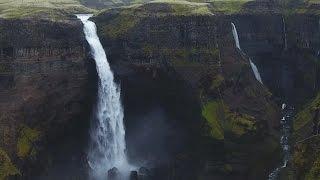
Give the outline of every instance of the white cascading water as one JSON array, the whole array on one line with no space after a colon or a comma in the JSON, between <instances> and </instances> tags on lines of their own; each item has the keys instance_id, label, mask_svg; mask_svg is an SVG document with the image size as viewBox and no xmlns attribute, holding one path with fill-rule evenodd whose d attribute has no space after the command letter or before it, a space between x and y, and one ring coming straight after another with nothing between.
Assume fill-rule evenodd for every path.
<instances>
[{"instance_id":1,"label":"white cascading water","mask_svg":"<svg viewBox=\"0 0 320 180\"><path fill-rule=\"evenodd\" d=\"M286 168L289 160L290 158L290 143L289 139L290 137L291 125L292 119L294 115L294 108L286 105L287 104L282 104L282 114L283 116L280 122L281 122L281 129L280 133L281 133L280 143L282 150L283 156L282 165L281 165L272 171L269 175L268 180L275 180L278 178L279 174L283 168Z\"/></svg>"},{"instance_id":2,"label":"white cascading water","mask_svg":"<svg viewBox=\"0 0 320 180\"><path fill-rule=\"evenodd\" d=\"M236 47L244 54L245 54L240 47L239 37L237 31L236 27L233 22L232 24L231 22L232 27L232 31ZM254 74L255 78L262 84L263 84L260 74L257 67L252 61L249 57L249 59L250 65Z\"/></svg>"},{"instance_id":3,"label":"white cascading water","mask_svg":"<svg viewBox=\"0 0 320 180\"><path fill-rule=\"evenodd\" d=\"M88 19L93 15L76 15L82 22L84 26L83 30L84 30L85 37L91 49L91 54L95 60L97 72L99 77L98 97L95 111L93 124L90 131L91 139L90 147L88 153L88 162L92 170L91 174L93 179L105 179L107 172L110 168L117 167L121 173L121 171L126 171L129 167L125 152L126 147L125 140L125 131L123 121L124 114L120 98L120 89L114 81L114 77L109 65L107 58L96 31L96 24Z\"/></svg>"},{"instance_id":4,"label":"white cascading water","mask_svg":"<svg viewBox=\"0 0 320 180\"><path fill-rule=\"evenodd\" d=\"M236 27L233 22L232 24L231 22L232 27L232 31L235 42L236 47L240 50L241 50L239 40L239 38Z\"/></svg>"},{"instance_id":5,"label":"white cascading water","mask_svg":"<svg viewBox=\"0 0 320 180\"><path fill-rule=\"evenodd\" d=\"M249 57L249 61L252 69L254 73L256 79L262 84L263 84L260 74L257 67L252 61Z\"/></svg>"}]
</instances>

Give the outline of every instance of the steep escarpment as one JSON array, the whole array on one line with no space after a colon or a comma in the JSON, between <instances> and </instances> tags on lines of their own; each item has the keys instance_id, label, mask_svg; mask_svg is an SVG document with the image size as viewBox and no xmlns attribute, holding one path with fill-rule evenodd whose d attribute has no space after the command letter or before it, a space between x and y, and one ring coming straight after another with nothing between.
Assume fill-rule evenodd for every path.
<instances>
[{"instance_id":1,"label":"steep escarpment","mask_svg":"<svg viewBox=\"0 0 320 180\"><path fill-rule=\"evenodd\" d=\"M238 29L240 32L240 39L243 48L256 62L266 85L272 90L276 96L281 97L283 101L287 102L296 106L297 114L293 123L293 139L292 137L293 150L292 161L282 174L281 179L293 178L302 179L318 179L318 161L316 157L318 156L317 146L318 142L318 127L319 118L318 114L319 104L319 81L320 77L319 64L319 17L311 14L281 14L268 19L261 17L252 15L236 17L235 21L238 25ZM277 23L279 26L272 26Z\"/></svg>"},{"instance_id":2,"label":"steep escarpment","mask_svg":"<svg viewBox=\"0 0 320 180\"><path fill-rule=\"evenodd\" d=\"M259 69L265 83L272 91L277 96L290 103L300 105L307 102L310 98L314 96L317 91L319 84L317 63L319 44L319 34L320 36L318 17L313 15L282 14L264 15L254 15L246 15L234 16L234 22L238 28L241 45L243 49L256 63Z\"/></svg>"},{"instance_id":3,"label":"steep escarpment","mask_svg":"<svg viewBox=\"0 0 320 180\"><path fill-rule=\"evenodd\" d=\"M296 106L298 114L294 122L294 143L296 143L290 167L283 172L283 177L291 177L316 179L318 171L317 146L318 120L319 99L316 95L319 90L319 35L318 16L312 13L298 12L281 9L270 3L221 2L201 3L183 1L171 2L155 1L148 4L109 9L93 18L98 27L98 32L116 76L116 80L121 84L127 131L128 154L132 162L142 166L151 167L159 179L169 178L176 179L264 179L278 163L280 158L278 126L280 119L277 105L285 101ZM85 179L87 170L86 155L83 151L86 141L89 118L88 114L92 106L91 97L95 95L95 88L94 71L93 64L87 63L81 24L74 19L66 21L24 20L0 20L0 111L0 178L11 176L26 178L40 175L39 179L57 179L73 177ZM231 29L231 21L237 27L241 46L245 56L236 49ZM249 57L255 62L262 76L263 85L256 80L248 62ZM23 11L6 14L6 17L17 17L29 15ZM60 153L64 161L55 161L53 156ZM75 138L68 141L71 133ZM36 10L32 17L40 14ZM65 149L76 150L67 153ZM66 168L65 164L70 164L70 168ZM93 84L89 84L89 80L93 80ZM50 15L44 14L50 20ZM70 143L76 139L76 144Z\"/></svg>"},{"instance_id":4,"label":"steep escarpment","mask_svg":"<svg viewBox=\"0 0 320 180\"><path fill-rule=\"evenodd\" d=\"M88 77L88 68L89 64L87 63L81 24L75 21L56 22L41 20L7 20L1 19L0 48L0 109L1 113L0 118L0 148L1 152L0 159L6 161L5 165L11 162L16 169L10 168L1 168L0 177L4 178L9 174L24 177L35 171L25 171L34 165L30 162L37 162L37 167L39 167L39 160L46 159L46 154L42 157L43 152L47 150L47 143L55 141L59 137L67 137L66 131L69 127L83 124L88 116L90 108L90 101ZM11 172L1 172L7 170Z\"/></svg>"},{"instance_id":5,"label":"steep escarpment","mask_svg":"<svg viewBox=\"0 0 320 180\"><path fill-rule=\"evenodd\" d=\"M278 154L277 135L275 129L278 125L279 116L269 91L254 78L247 59L241 56L235 47L231 29L231 17L223 15L216 16L208 14L204 11L195 11L189 15L165 14L173 9L172 5L159 4L155 10L152 5L138 7L110 10L93 18L98 27L99 35L113 65L147 71L146 76L157 78L158 72L165 71L185 83L192 92L189 96L195 99L196 104L201 110L193 121L192 126L196 122L201 126L200 131L194 133L196 151L181 153L187 154L186 159L194 158L198 160L199 166L193 170L194 176L206 179L214 178L219 179L229 178L250 179L265 178L279 157L273 155ZM175 156L171 161L180 162L176 166L184 163L177 152ZM190 171L175 171L177 177L186 177L182 173ZM185 124L186 120L177 118L177 122ZM126 73L125 71L115 70L116 74ZM200 7L191 5L188 8L195 9ZM181 103L182 109L178 112L183 114L184 107ZM201 12L199 16L196 12Z\"/></svg>"},{"instance_id":6,"label":"steep escarpment","mask_svg":"<svg viewBox=\"0 0 320 180\"><path fill-rule=\"evenodd\" d=\"M253 15L236 16L234 21L237 25L243 49L251 56L258 66L266 85L279 97L284 101L296 106L297 114L293 123L293 139L292 137L293 150L292 161L282 174L281 179L293 178L302 179L318 179L317 151L318 137L317 139L319 118L318 116L319 102L319 81L320 77L319 70L319 16L310 14L301 14L283 13L285 14L274 15L269 17Z\"/></svg>"}]
</instances>

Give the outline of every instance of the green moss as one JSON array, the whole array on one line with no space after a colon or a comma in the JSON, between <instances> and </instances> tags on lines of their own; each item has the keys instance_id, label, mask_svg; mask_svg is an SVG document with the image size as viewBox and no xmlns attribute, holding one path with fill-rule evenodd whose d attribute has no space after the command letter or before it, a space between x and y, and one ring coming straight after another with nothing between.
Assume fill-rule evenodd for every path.
<instances>
[{"instance_id":1,"label":"green moss","mask_svg":"<svg viewBox=\"0 0 320 180\"><path fill-rule=\"evenodd\" d=\"M122 36L125 36L129 31L132 28L139 22L139 18L134 16L134 14L121 14L116 17L117 18L112 19L110 23L109 24L104 26L103 33L113 39L118 38Z\"/></svg>"},{"instance_id":2,"label":"green moss","mask_svg":"<svg viewBox=\"0 0 320 180\"><path fill-rule=\"evenodd\" d=\"M212 12L216 13L233 14L242 12L244 10L243 7L245 3L249 2L249 0L214 0L212 1L211 2L212 7L211 10Z\"/></svg>"},{"instance_id":3,"label":"green moss","mask_svg":"<svg viewBox=\"0 0 320 180\"><path fill-rule=\"evenodd\" d=\"M293 126L294 131L296 131L303 127L307 124L312 121L313 117L313 115L316 109L320 108L320 93L319 93L316 98L315 98L310 102L306 105L305 106L296 116L294 121Z\"/></svg>"},{"instance_id":4,"label":"green moss","mask_svg":"<svg viewBox=\"0 0 320 180\"><path fill-rule=\"evenodd\" d=\"M156 0L158 1L153 1L150 3L165 3L171 6L172 12L170 13L177 15L210 15L211 13L208 7L208 4L204 3L198 3L181 0Z\"/></svg>"},{"instance_id":5,"label":"green moss","mask_svg":"<svg viewBox=\"0 0 320 180\"><path fill-rule=\"evenodd\" d=\"M34 143L38 141L40 137L40 133L38 130L34 129L32 129L26 126L22 126L20 130L20 133L17 144L17 155L20 159L24 159L30 156L35 156L37 152L37 151L34 146Z\"/></svg>"},{"instance_id":6,"label":"green moss","mask_svg":"<svg viewBox=\"0 0 320 180\"><path fill-rule=\"evenodd\" d=\"M37 18L42 17L40 18L60 19L65 18L76 13L85 13L94 12L94 10L88 8L80 4L79 1L73 0L27 0L19 1L1 0L0 13L0 17L5 18L28 18L32 17L33 18Z\"/></svg>"},{"instance_id":7,"label":"green moss","mask_svg":"<svg viewBox=\"0 0 320 180\"><path fill-rule=\"evenodd\" d=\"M11 160L5 151L0 148L0 180L5 180L10 176L21 175L19 171L16 167L11 161Z\"/></svg>"},{"instance_id":8,"label":"green moss","mask_svg":"<svg viewBox=\"0 0 320 180\"><path fill-rule=\"evenodd\" d=\"M224 138L224 132L221 123L221 117L223 114L223 109L218 101L211 101L204 105L202 111L202 115L206 120L208 124L210 127L210 134L214 139L223 140Z\"/></svg>"},{"instance_id":9,"label":"green moss","mask_svg":"<svg viewBox=\"0 0 320 180\"><path fill-rule=\"evenodd\" d=\"M320 144L320 137L315 136L315 137L301 143L296 144L294 150L292 158L292 166L294 169L296 173L294 174L298 177L295 179L304 179L308 180L319 179L320 175L320 152L318 148Z\"/></svg>"},{"instance_id":10,"label":"green moss","mask_svg":"<svg viewBox=\"0 0 320 180\"><path fill-rule=\"evenodd\" d=\"M319 1L317 0L287 0L285 1L284 1L282 6L283 10L283 11L286 15L297 14L305 14L320 15L320 10L317 8L312 8L312 5L315 4L319 4Z\"/></svg>"},{"instance_id":11,"label":"green moss","mask_svg":"<svg viewBox=\"0 0 320 180\"><path fill-rule=\"evenodd\" d=\"M227 107L225 110L226 119L225 128L225 129L236 137L240 137L248 133L256 131L256 127L255 118L246 114L243 114L230 111Z\"/></svg>"},{"instance_id":12,"label":"green moss","mask_svg":"<svg viewBox=\"0 0 320 180\"><path fill-rule=\"evenodd\" d=\"M230 134L234 137L238 138L249 133L255 132L257 130L255 118L246 114L243 114L231 111L226 105L224 105L218 101L211 101L204 105L204 106L202 110L202 116L206 119L208 124L210 128L211 137L221 140L225 138L226 133Z\"/></svg>"}]
</instances>

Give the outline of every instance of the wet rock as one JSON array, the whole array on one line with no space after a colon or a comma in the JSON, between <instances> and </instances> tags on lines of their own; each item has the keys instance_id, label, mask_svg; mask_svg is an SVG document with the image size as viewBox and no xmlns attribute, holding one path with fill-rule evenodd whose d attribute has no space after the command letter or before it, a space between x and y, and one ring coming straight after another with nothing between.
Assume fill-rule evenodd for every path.
<instances>
[{"instance_id":1,"label":"wet rock","mask_svg":"<svg viewBox=\"0 0 320 180\"><path fill-rule=\"evenodd\" d=\"M120 174L119 170L115 167L114 167L109 170L108 171L108 180L120 180Z\"/></svg>"},{"instance_id":2,"label":"wet rock","mask_svg":"<svg viewBox=\"0 0 320 180\"><path fill-rule=\"evenodd\" d=\"M141 167L138 172L139 176L139 180L151 180L151 174L150 170L144 167Z\"/></svg>"},{"instance_id":3,"label":"wet rock","mask_svg":"<svg viewBox=\"0 0 320 180\"><path fill-rule=\"evenodd\" d=\"M138 175L137 171L131 171L130 174L130 180L138 180Z\"/></svg>"}]
</instances>

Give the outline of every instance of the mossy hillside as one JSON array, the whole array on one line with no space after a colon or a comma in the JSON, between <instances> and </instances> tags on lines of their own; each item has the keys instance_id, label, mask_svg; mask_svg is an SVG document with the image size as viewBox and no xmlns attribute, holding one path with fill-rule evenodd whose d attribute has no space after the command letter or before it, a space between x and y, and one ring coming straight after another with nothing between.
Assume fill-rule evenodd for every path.
<instances>
[{"instance_id":1,"label":"mossy hillside","mask_svg":"<svg viewBox=\"0 0 320 180\"><path fill-rule=\"evenodd\" d=\"M303 107L302 110L298 112L294 120L293 126L293 130L296 131L297 131L302 128L309 123L311 123L313 119L313 116L316 110L316 109L320 108L320 93L318 93L318 95L312 100Z\"/></svg>"},{"instance_id":2,"label":"mossy hillside","mask_svg":"<svg viewBox=\"0 0 320 180\"><path fill-rule=\"evenodd\" d=\"M223 140L228 133L229 138L240 138L245 135L253 134L257 131L256 125L255 118L247 114L235 112L231 111L229 107L225 105L222 101L217 100L215 101L210 101L204 105L202 111L202 115L206 120L210 128L210 134L212 138L219 140Z\"/></svg>"},{"instance_id":3,"label":"mossy hillside","mask_svg":"<svg viewBox=\"0 0 320 180\"><path fill-rule=\"evenodd\" d=\"M20 159L24 159L32 157L35 157L37 153L37 148L36 150L35 143L40 139L41 133L37 129L33 129L27 126L23 125L22 125L19 133L19 137L17 143L17 155Z\"/></svg>"},{"instance_id":4,"label":"mossy hillside","mask_svg":"<svg viewBox=\"0 0 320 180\"><path fill-rule=\"evenodd\" d=\"M95 11L82 5L81 5L79 1L75 0L26 0L20 1L0 0L0 17L3 18L17 19L20 18L46 18L54 20L59 20L68 18L72 17L76 13L91 13Z\"/></svg>"},{"instance_id":5,"label":"mossy hillside","mask_svg":"<svg viewBox=\"0 0 320 180\"><path fill-rule=\"evenodd\" d=\"M219 140L223 140L224 138L224 130L222 125L223 113L223 105L222 107L219 101L211 101L204 105L203 109L202 110L202 115L206 120L210 128L210 136L215 139Z\"/></svg>"},{"instance_id":6,"label":"mossy hillside","mask_svg":"<svg viewBox=\"0 0 320 180\"><path fill-rule=\"evenodd\" d=\"M284 0L286 1L282 1L282 12L287 15L296 14L305 14L316 15L320 15L320 10L319 6L320 2L317 0Z\"/></svg>"},{"instance_id":7,"label":"mossy hillside","mask_svg":"<svg viewBox=\"0 0 320 180\"><path fill-rule=\"evenodd\" d=\"M130 30L138 24L144 18L148 18L158 16L158 17L172 15L181 15L185 16L206 15L210 15L211 13L207 3L194 3L186 1L181 0L171 1L152 1L146 4L136 4L128 6L123 6L118 8L108 9L102 11L95 15L95 17L98 21L102 23L102 33L106 34L110 38L115 39L127 34ZM102 18L106 16L108 18Z\"/></svg>"},{"instance_id":8,"label":"mossy hillside","mask_svg":"<svg viewBox=\"0 0 320 180\"><path fill-rule=\"evenodd\" d=\"M183 16L190 15L212 15L212 14L209 9L208 3L197 2L193 2L181 0L156 0L150 2L150 5L167 5L169 10L167 13L169 14L176 15L185 15ZM159 15L163 15L165 14L161 14Z\"/></svg>"},{"instance_id":9,"label":"mossy hillside","mask_svg":"<svg viewBox=\"0 0 320 180\"><path fill-rule=\"evenodd\" d=\"M320 137L314 136L316 137L314 137L303 142L299 143L295 145L293 154L292 159L292 166L294 174L297 180L298 179L312 180L319 179L320 177L320 152L319 148L317 148L320 144Z\"/></svg>"},{"instance_id":10,"label":"mossy hillside","mask_svg":"<svg viewBox=\"0 0 320 180\"><path fill-rule=\"evenodd\" d=\"M11 176L21 175L19 170L17 168L12 162L9 156L8 155L4 150L0 148L0 180L5 180L9 178Z\"/></svg>"},{"instance_id":11,"label":"mossy hillside","mask_svg":"<svg viewBox=\"0 0 320 180\"><path fill-rule=\"evenodd\" d=\"M248 0L211 0L210 2L209 0L210 6L210 11L215 14L217 13L224 14L233 14L246 13L246 11L249 11L245 8L245 4L252 1Z\"/></svg>"}]
</instances>

